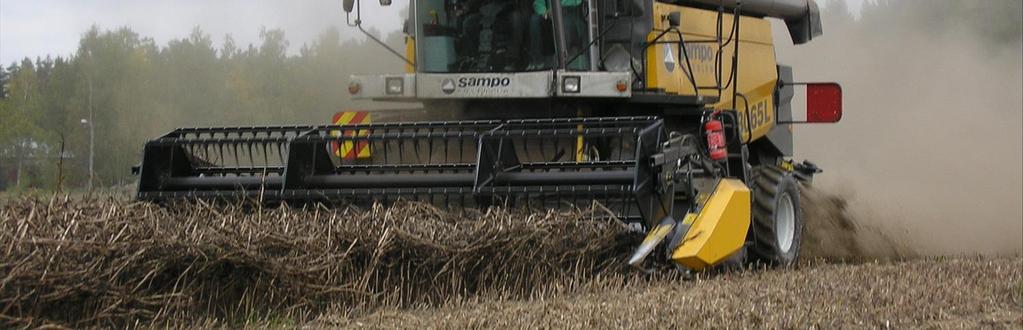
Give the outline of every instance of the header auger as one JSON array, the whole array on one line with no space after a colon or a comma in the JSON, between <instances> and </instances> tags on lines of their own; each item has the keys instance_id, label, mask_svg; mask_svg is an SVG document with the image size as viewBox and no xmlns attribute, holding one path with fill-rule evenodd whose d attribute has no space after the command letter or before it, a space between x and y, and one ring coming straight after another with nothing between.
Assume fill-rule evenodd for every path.
<instances>
[{"instance_id":1,"label":"header auger","mask_svg":"<svg viewBox=\"0 0 1023 330\"><path fill-rule=\"evenodd\" d=\"M836 83L808 84L794 82L791 68L776 64L769 18L783 19L796 45L822 35L819 13L814 0L419 0L410 2L404 51L387 48L406 62L405 73L353 76L346 90L356 99L421 103L430 122L341 123L336 125L178 129L146 144L140 171L138 199L161 202L183 199L244 199L267 203L322 203L331 205L389 203L400 199L423 201L450 208L522 207L531 209L574 208L600 203L611 215L648 235L629 262L639 267L660 248L659 258L692 270L704 270L735 256L776 265L789 265L797 259L802 225L798 182L809 183L820 170L810 162L792 162L792 123L837 122L841 117L841 89ZM790 105L797 87L806 87L808 109L805 119L794 118ZM344 0L349 24L361 28L360 0Z\"/></svg>"}]
</instances>

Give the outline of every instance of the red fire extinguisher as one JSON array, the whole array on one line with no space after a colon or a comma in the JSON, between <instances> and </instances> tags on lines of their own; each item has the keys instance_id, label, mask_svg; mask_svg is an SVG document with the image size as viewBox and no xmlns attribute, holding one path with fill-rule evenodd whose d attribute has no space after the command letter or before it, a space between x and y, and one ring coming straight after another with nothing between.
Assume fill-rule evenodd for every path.
<instances>
[{"instance_id":1,"label":"red fire extinguisher","mask_svg":"<svg viewBox=\"0 0 1023 330\"><path fill-rule=\"evenodd\" d=\"M705 124L705 130L709 154L710 158L715 161L724 160L727 156L726 142L723 130L723 125L721 121L714 119L710 119Z\"/></svg>"}]
</instances>

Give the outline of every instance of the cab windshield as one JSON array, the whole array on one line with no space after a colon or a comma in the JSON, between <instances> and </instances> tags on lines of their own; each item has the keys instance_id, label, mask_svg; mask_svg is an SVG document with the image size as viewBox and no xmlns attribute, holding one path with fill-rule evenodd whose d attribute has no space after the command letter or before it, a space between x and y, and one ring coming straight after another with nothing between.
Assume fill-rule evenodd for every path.
<instances>
[{"instance_id":1,"label":"cab windshield","mask_svg":"<svg viewBox=\"0 0 1023 330\"><path fill-rule=\"evenodd\" d=\"M416 0L416 32L417 60L420 71L435 73L492 73L549 70L556 66L553 15L549 9L548 0ZM586 31L579 19L571 23L571 32ZM576 8L583 0L567 0L561 6L572 5Z\"/></svg>"}]
</instances>

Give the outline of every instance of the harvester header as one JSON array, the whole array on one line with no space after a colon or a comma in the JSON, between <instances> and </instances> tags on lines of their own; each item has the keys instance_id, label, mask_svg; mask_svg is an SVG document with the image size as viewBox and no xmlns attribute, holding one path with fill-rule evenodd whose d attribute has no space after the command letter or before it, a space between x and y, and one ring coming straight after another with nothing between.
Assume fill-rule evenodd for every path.
<instances>
[{"instance_id":1,"label":"harvester header","mask_svg":"<svg viewBox=\"0 0 1023 330\"><path fill-rule=\"evenodd\" d=\"M618 217L637 220L662 217L671 206L672 182L663 180L666 170L684 158L697 155L696 147L683 148L681 139L668 137L663 130L663 121L655 117L601 118L392 123L244 129L232 128L180 129L147 143L138 198L153 201L214 197L258 200L262 202L306 203L312 201L333 204L371 204L376 201L419 200L463 207L500 206L542 209L583 200L602 201L602 205L615 207ZM618 148L600 159L571 160L564 150L572 150L579 138L611 140ZM367 161L337 157L331 145L363 145L381 156ZM342 130L362 131L366 134L338 135Z\"/></svg>"}]
</instances>

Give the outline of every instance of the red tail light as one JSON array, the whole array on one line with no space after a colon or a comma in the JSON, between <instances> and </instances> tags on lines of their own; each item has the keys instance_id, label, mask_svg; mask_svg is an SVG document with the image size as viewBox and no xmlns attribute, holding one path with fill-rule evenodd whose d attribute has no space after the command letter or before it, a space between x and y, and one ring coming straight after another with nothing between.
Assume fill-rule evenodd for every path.
<instances>
[{"instance_id":1,"label":"red tail light","mask_svg":"<svg viewBox=\"0 0 1023 330\"><path fill-rule=\"evenodd\" d=\"M804 120L779 120L778 124L830 123L837 123L842 119L843 113L843 93L841 85L837 83L827 82L823 83L787 83L786 86L804 86L806 90L806 115Z\"/></svg>"},{"instance_id":2,"label":"red tail light","mask_svg":"<svg viewBox=\"0 0 1023 330\"><path fill-rule=\"evenodd\" d=\"M705 130L710 158L715 161L719 161L725 159L727 156L726 141L723 132L723 126L720 121L712 119L705 123Z\"/></svg>"},{"instance_id":3,"label":"red tail light","mask_svg":"<svg viewBox=\"0 0 1023 330\"><path fill-rule=\"evenodd\" d=\"M840 121L842 117L842 89L840 85L835 83L815 83L807 85L806 95L807 99L807 111L806 122L813 123L835 123Z\"/></svg>"}]
</instances>

